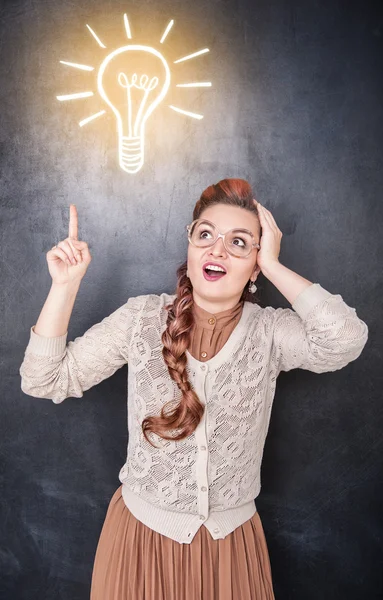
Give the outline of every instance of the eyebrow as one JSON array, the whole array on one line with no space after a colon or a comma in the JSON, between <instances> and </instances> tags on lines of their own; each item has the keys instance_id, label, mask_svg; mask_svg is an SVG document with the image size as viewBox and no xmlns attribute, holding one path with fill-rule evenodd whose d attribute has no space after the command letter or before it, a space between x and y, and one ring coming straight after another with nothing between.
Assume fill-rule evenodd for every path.
<instances>
[{"instance_id":1,"label":"eyebrow","mask_svg":"<svg viewBox=\"0 0 383 600\"><path fill-rule=\"evenodd\" d=\"M233 227L227 230L228 231L237 230L247 232L251 232L256 238L256 235L250 229L242 227ZM219 229L218 225L215 223L206 219L201 219L202 223L212 224L218 229Z\"/></svg>"}]
</instances>

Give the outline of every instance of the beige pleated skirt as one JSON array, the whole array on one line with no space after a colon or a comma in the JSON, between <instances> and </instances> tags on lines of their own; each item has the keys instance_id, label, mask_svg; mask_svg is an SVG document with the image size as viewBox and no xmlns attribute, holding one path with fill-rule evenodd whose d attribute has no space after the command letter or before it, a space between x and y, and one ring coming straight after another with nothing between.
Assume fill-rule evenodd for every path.
<instances>
[{"instance_id":1,"label":"beige pleated skirt","mask_svg":"<svg viewBox=\"0 0 383 600\"><path fill-rule=\"evenodd\" d=\"M151 529L135 518L124 503L121 485L110 501L96 551L92 576L90 600L274 600L270 560L261 520L258 513L223 539L214 540L205 526L201 526L190 544L181 544Z\"/></svg>"}]
</instances>

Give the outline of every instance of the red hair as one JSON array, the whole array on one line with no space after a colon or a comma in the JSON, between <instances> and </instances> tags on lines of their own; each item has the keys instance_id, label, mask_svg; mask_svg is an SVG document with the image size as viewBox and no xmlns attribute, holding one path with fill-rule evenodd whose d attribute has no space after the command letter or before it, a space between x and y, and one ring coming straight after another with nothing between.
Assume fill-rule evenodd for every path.
<instances>
[{"instance_id":1,"label":"red hair","mask_svg":"<svg viewBox=\"0 0 383 600\"><path fill-rule=\"evenodd\" d=\"M163 348L162 353L171 378L177 383L182 395L180 402L170 413L165 416L166 403L161 411L160 416L150 416L145 418L142 423L143 434L148 442L154 446L147 436L147 432L152 432L167 440L181 440L190 435L197 427L204 413L204 406L191 386L186 371L187 361L186 350L189 346L191 330L194 324L192 283L186 275L187 267L187 260L177 268L176 297L171 305L164 307L168 310L167 327L162 336ZM245 179L224 179L215 184L211 185L203 191L193 210L193 220L198 219L204 210L215 204L235 205L250 211L258 217L257 209L253 202L254 197L251 186ZM246 300L258 303L258 298L249 292L247 283L243 290L240 301ZM177 427L181 431L176 435L169 435L169 432Z\"/></svg>"}]
</instances>

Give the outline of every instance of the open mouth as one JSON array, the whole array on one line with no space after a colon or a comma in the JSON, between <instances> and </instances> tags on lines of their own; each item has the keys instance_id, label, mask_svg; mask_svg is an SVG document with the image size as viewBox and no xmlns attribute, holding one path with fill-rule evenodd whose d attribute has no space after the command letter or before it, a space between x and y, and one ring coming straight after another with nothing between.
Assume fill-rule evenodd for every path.
<instances>
[{"instance_id":1,"label":"open mouth","mask_svg":"<svg viewBox=\"0 0 383 600\"><path fill-rule=\"evenodd\" d=\"M207 267L202 269L204 278L209 281L215 281L219 279L220 279L226 275L226 273L220 270L215 269Z\"/></svg>"}]
</instances>

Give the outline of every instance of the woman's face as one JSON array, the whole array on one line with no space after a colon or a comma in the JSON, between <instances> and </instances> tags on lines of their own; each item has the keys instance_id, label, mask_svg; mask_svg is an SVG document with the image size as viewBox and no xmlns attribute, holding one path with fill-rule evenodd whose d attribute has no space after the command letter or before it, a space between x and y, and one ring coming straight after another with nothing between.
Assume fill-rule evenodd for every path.
<instances>
[{"instance_id":1,"label":"woman's face","mask_svg":"<svg viewBox=\"0 0 383 600\"><path fill-rule=\"evenodd\" d=\"M193 287L193 300L201 307L210 312L214 313L229 309L239 301L244 287L250 279L255 280L261 270L256 263L258 249L254 247L247 257L235 257L226 250L222 238L218 238L213 246L202 248L195 247L189 242L187 259L188 275ZM217 204L205 209L199 217L210 221L215 224L219 232L223 234L234 228L248 229L253 233L255 242L260 243L260 225L257 214L240 207L221 204ZM209 281L204 277L203 266L209 261L213 261L223 266L226 272L224 276L214 281Z\"/></svg>"}]
</instances>

